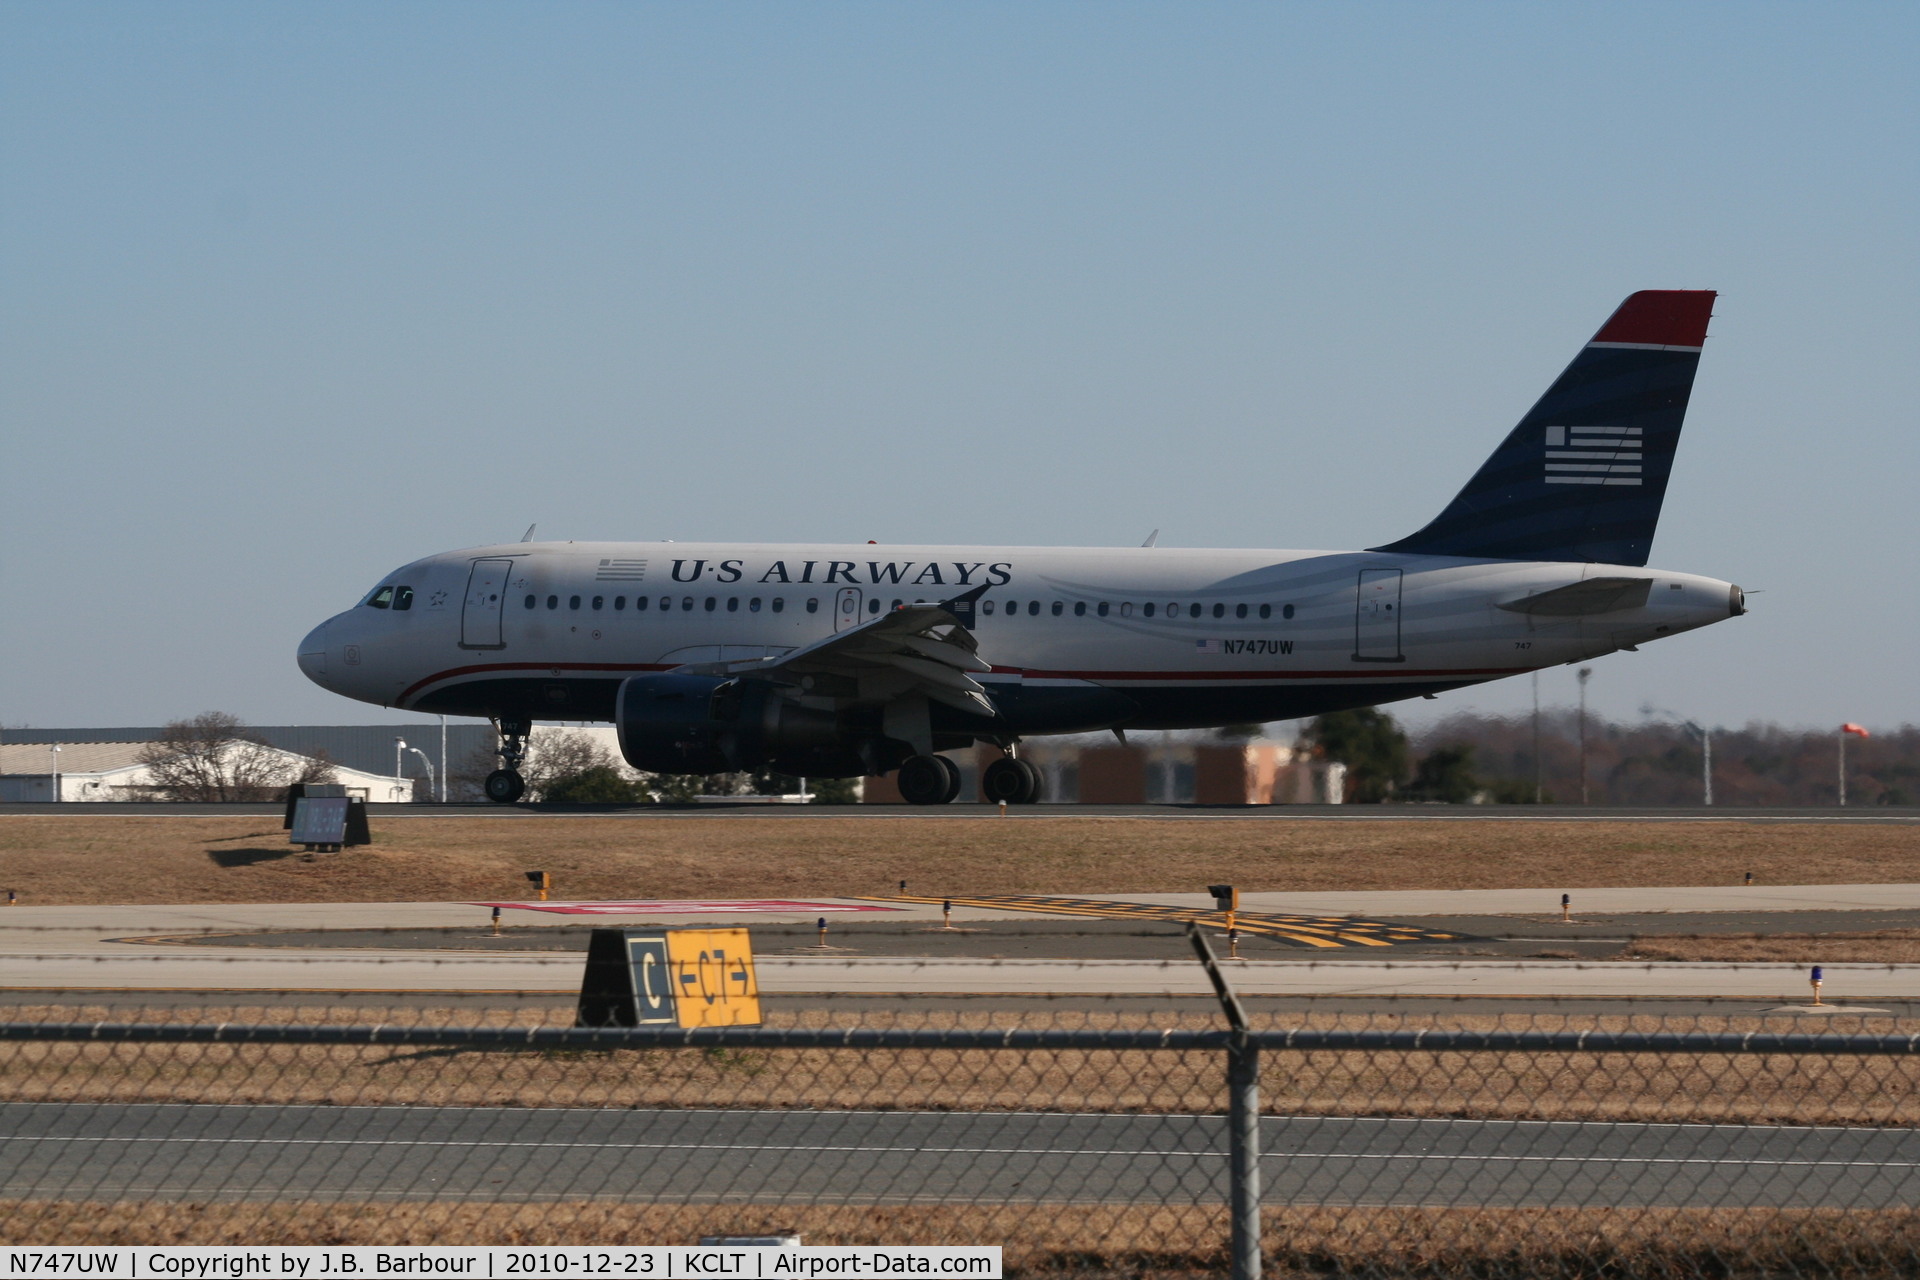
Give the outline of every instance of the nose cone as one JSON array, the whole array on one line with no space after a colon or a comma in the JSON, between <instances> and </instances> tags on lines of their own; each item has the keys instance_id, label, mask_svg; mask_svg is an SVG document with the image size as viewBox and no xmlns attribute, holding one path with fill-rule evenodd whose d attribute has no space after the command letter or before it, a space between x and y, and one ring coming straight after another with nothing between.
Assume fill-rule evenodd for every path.
<instances>
[{"instance_id":1,"label":"nose cone","mask_svg":"<svg viewBox=\"0 0 1920 1280\"><path fill-rule=\"evenodd\" d=\"M298 647L297 661L301 670L309 679L323 687L328 687L327 674L327 642L328 624L324 622L307 634Z\"/></svg>"}]
</instances>

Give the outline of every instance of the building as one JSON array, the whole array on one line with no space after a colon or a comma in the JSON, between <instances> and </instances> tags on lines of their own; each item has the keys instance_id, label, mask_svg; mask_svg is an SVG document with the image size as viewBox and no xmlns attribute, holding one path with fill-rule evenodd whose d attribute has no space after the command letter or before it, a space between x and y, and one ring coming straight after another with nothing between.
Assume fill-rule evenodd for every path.
<instances>
[{"instance_id":1,"label":"building","mask_svg":"<svg viewBox=\"0 0 1920 1280\"><path fill-rule=\"evenodd\" d=\"M1104 734L1030 739L1019 746L1022 757L1035 765L1045 777L1043 803L1244 805L1251 804L1339 804L1344 799L1344 765L1314 758L1292 745L1262 738L1241 741L1198 737L1141 735L1126 744ZM980 800L979 779L986 766L1002 753L985 745L943 753L961 768L961 799ZM869 803L902 803L891 776L865 778L862 798Z\"/></svg>"},{"instance_id":2,"label":"building","mask_svg":"<svg viewBox=\"0 0 1920 1280\"><path fill-rule=\"evenodd\" d=\"M141 741L79 741L36 743L0 742L0 802L81 802L142 801L155 798L151 770L138 759L147 742ZM359 796L376 803L404 803L414 799L414 780L372 773L333 764L334 776L350 796ZM311 762L312 757L274 747L266 748L296 775Z\"/></svg>"}]
</instances>

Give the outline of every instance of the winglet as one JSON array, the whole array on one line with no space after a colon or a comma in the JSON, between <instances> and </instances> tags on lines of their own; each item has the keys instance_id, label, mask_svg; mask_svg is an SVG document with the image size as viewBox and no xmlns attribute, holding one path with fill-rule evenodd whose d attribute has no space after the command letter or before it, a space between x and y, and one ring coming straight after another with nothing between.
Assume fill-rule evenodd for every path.
<instances>
[{"instance_id":1,"label":"winglet","mask_svg":"<svg viewBox=\"0 0 1920 1280\"><path fill-rule=\"evenodd\" d=\"M975 608L977 602L992 584L983 583L958 596L939 602L939 606L953 615L960 624L970 630L974 627L976 619Z\"/></svg>"}]
</instances>

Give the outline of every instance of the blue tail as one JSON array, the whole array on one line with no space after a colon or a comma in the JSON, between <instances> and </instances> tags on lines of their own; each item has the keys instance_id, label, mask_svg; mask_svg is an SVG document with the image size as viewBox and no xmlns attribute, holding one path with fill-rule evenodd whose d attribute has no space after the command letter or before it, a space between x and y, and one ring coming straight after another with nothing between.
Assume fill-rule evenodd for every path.
<instances>
[{"instance_id":1,"label":"blue tail","mask_svg":"<svg viewBox=\"0 0 1920 1280\"><path fill-rule=\"evenodd\" d=\"M1712 291L1643 291L1630 295L1439 517L1413 535L1372 550L1501 559L1596 562L1640 566L1647 562L1715 296Z\"/></svg>"}]
</instances>

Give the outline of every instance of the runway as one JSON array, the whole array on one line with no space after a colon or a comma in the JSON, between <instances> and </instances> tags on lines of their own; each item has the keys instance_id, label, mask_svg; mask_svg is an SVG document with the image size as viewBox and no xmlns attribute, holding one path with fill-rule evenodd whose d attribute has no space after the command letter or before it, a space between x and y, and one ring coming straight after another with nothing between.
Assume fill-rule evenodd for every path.
<instances>
[{"instance_id":1,"label":"runway","mask_svg":"<svg viewBox=\"0 0 1920 1280\"><path fill-rule=\"evenodd\" d=\"M777 1111L659 1111L493 1108L3 1104L0 1118L0 1196L46 1195L51 1187L91 1199L234 1200L634 1200L656 1203L1194 1203L1225 1199L1225 1123L1219 1116ZM1262 1120L1264 1199L1294 1205L1893 1207L1909 1205L1920 1192L1920 1130L1765 1126L1269 1117Z\"/></svg>"},{"instance_id":2,"label":"runway","mask_svg":"<svg viewBox=\"0 0 1920 1280\"><path fill-rule=\"evenodd\" d=\"M8 990L173 991L403 993L565 993L579 990L583 962L579 954L469 953L444 955L352 952L290 953L179 948L148 954L81 952L51 955L0 955ZM1313 961L1229 961L1227 973L1236 990L1247 995L1343 997L1421 997L1742 999L1783 1004L1807 1000L1806 970L1800 965L1530 961ZM768 994L1205 995L1211 991L1203 970L1192 961L930 960L876 957L758 958L759 988ZM1826 998L1838 1002L1907 1001L1920 991L1920 965L1826 965Z\"/></svg>"},{"instance_id":3,"label":"runway","mask_svg":"<svg viewBox=\"0 0 1920 1280\"><path fill-rule=\"evenodd\" d=\"M502 912L522 927L497 943L489 937L490 908L471 903L293 904L14 908L0 912L0 988L15 990L564 994L578 990L586 927L743 924L755 929L760 989L772 995L1204 995L1211 989L1181 936L1180 916L1217 920L1204 894L1094 898L956 901L953 932L941 930L938 903L884 898L818 900L778 911L686 912L680 903L658 912L565 915L566 903L529 903ZM1825 929L1914 925L1897 910L1920 910L1920 884L1578 890L1577 902L1594 912L1565 926L1548 910L1558 895L1537 890L1243 895L1246 912L1293 913L1325 922L1298 944L1282 935L1249 937L1246 959L1228 964L1233 985L1247 996L1332 998L1731 999L1792 1006L1807 999L1806 971L1800 964L1609 961L1622 932L1776 928L1800 915ZM1920 965L1827 964L1825 995L1840 1003L1906 1002L1920 994ZM814 912L860 907L860 912L833 916L827 948L815 945ZM1601 907L1641 909L1631 921L1598 914ZM1701 914L1720 902L1750 908L1730 916ZM1544 946L1590 959L1533 959ZM1426 916L1418 908L1486 912L1479 916ZM1398 917L1428 920L1446 929L1393 925ZM1385 920L1343 917L1342 910L1377 910ZM1512 944L1481 935L1497 929L1516 935ZM1046 918L1047 909L1083 911Z\"/></svg>"}]
</instances>

